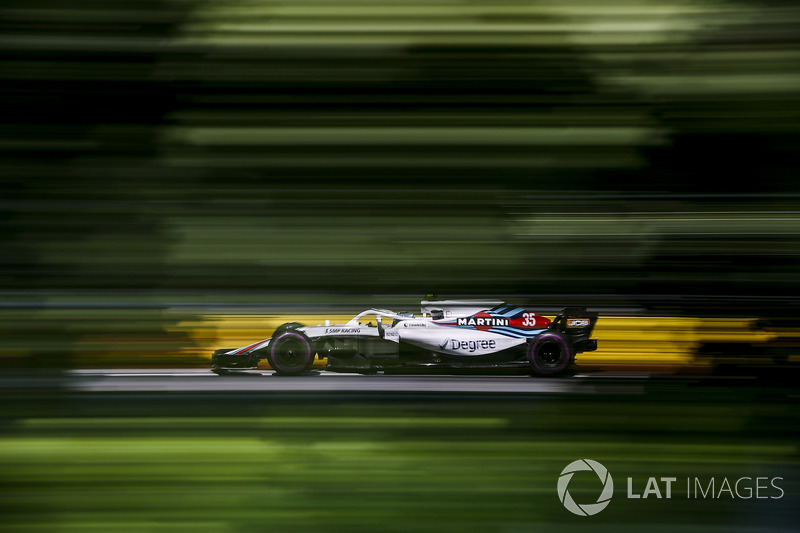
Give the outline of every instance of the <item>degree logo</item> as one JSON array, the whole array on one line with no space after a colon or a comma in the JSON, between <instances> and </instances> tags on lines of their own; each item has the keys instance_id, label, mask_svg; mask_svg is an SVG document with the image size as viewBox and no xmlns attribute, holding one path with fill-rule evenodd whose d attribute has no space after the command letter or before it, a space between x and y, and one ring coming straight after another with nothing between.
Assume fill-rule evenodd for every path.
<instances>
[{"instance_id":1,"label":"degree logo","mask_svg":"<svg viewBox=\"0 0 800 533\"><path fill-rule=\"evenodd\" d=\"M607 507L613 495L613 480L609 472L603 465L596 461L589 459L579 459L566 466L562 471L558 480L557 487L557 492L560 500L567 510L579 516L591 516L597 514ZM583 504L579 504L574 501L568 490L568 486L574 474L579 471L593 471L599 478L603 485L602 491L595 503Z\"/></svg>"}]
</instances>

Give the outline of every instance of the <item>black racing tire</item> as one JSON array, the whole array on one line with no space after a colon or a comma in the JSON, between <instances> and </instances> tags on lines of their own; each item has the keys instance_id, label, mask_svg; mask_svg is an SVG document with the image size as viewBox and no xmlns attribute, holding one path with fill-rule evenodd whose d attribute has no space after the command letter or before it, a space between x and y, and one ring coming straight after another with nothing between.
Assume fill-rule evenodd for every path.
<instances>
[{"instance_id":1,"label":"black racing tire","mask_svg":"<svg viewBox=\"0 0 800 533\"><path fill-rule=\"evenodd\" d=\"M572 362L574 356L570 344L563 334L555 332L546 332L539 335L528 345L526 354L532 370L533 374L539 376L554 376L565 372Z\"/></svg>"},{"instance_id":2,"label":"black racing tire","mask_svg":"<svg viewBox=\"0 0 800 533\"><path fill-rule=\"evenodd\" d=\"M297 322L289 322L283 324L276 328L272 335L271 339L277 338L283 333L287 331L296 330L297 328L304 327L304 324ZM259 360L263 359L268 358L270 342L266 347L261 348L255 352Z\"/></svg>"},{"instance_id":3,"label":"black racing tire","mask_svg":"<svg viewBox=\"0 0 800 533\"><path fill-rule=\"evenodd\" d=\"M297 322L289 322L281 325L275 330L272 336L274 338L278 336L285 331L294 330L301 327L304 327L304 324Z\"/></svg>"},{"instance_id":4,"label":"black racing tire","mask_svg":"<svg viewBox=\"0 0 800 533\"><path fill-rule=\"evenodd\" d=\"M277 374L289 376L301 374L312 367L315 356L315 352L310 341L306 335L295 329L287 329L281 332L279 328L271 340L267 349L267 359L271 367Z\"/></svg>"}]
</instances>

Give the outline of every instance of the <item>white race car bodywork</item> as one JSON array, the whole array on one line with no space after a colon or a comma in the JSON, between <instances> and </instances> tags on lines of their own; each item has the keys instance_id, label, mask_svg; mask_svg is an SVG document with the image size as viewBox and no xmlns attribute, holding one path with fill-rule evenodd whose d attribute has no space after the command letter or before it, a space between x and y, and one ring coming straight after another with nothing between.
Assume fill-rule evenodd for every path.
<instances>
[{"instance_id":1,"label":"white race car bodywork","mask_svg":"<svg viewBox=\"0 0 800 533\"><path fill-rule=\"evenodd\" d=\"M559 315L555 322L535 313L496 301L444 301L421 303L421 316L381 309L370 309L358 314L345 324L324 324L308 326L292 323L280 327L271 338L242 348L215 353L214 367L219 370L253 368L262 356L280 371L280 358L313 357L327 358L330 368L381 369L389 367L430 365L484 367L527 365L533 341L544 334L563 352L560 362L565 356L569 365L576 352L596 349L596 341L587 338L597 317L581 308L570 315ZM296 373L287 369L303 366L298 364L285 366L284 374ZM241 365L230 363L247 362ZM560 319L562 323L554 329Z\"/></svg>"},{"instance_id":2,"label":"white race car bodywork","mask_svg":"<svg viewBox=\"0 0 800 533\"><path fill-rule=\"evenodd\" d=\"M504 350L524 345L526 341L522 338L513 338L486 331L468 330L455 330L451 327L440 325L431 320L427 321L415 321L402 322L395 328L396 338L413 345L452 355L475 356L485 355Z\"/></svg>"}]
</instances>

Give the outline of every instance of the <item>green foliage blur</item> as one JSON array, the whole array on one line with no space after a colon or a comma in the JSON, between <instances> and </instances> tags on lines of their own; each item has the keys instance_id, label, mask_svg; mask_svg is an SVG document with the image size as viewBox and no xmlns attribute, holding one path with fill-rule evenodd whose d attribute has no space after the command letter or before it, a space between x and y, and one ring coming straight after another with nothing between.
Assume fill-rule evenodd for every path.
<instances>
[{"instance_id":1,"label":"green foliage blur","mask_svg":"<svg viewBox=\"0 0 800 533\"><path fill-rule=\"evenodd\" d=\"M754 388L718 387L714 392L682 389L662 384L637 397L582 395L557 401L552 397L406 395L360 396L330 395L322 402L315 396L249 395L104 395L102 399L77 395L60 404L43 396L13 405L0 416L0 522L4 531L376 531L592 531L706 529L725 531L788 531L796 524L798 477L796 434L798 409L789 412L779 389ZM571 515L559 502L556 486L561 470L579 457L601 461L613 476L615 491L609 507L594 517ZM686 497L686 479L717 480L776 476L784 494L764 491L763 498ZM639 495L649 477L676 476L672 498L627 499L627 477L632 477ZM601 489L597 478L576 476L569 489L578 503L593 503Z\"/></svg>"},{"instance_id":2,"label":"green foliage blur","mask_svg":"<svg viewBox=\"0 0 800 533\"><path fill-rule=\"evenodd\" d=\"M315 3L160 1L103 3L79 0L66 7L52 0L8 1L2 6L0 164L3 193L1 285L8 296L31 302L59 291L79 291L91 302L97 291L125 301L126 291L217 293L222 303L253 291L373 294L582 294L589 303L627 296L645 306L669 305L682 295L724 309L718 298L778 298L798 289L798 136L800 132L798 8L758 1L650 3L646 2L430 3L425 2Z\"/></svg>"}]
</instances>

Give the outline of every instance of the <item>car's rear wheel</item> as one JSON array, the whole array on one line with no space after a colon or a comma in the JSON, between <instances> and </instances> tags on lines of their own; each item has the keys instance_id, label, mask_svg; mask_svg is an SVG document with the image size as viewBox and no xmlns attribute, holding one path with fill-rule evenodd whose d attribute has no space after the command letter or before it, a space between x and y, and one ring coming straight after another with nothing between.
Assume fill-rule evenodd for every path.
<instances>
[{"instance_id":1,"label":"car's rear wheel","mask_svg":"<svg viewBox=\"0 0 800 533\"><path fill-rule=\"evenodd\" d=\"M545 332L536 337L528 346L527 351L527 357L533 373L540 376L552 376L562 373L568 368L572 361L573 355L569 343L565 337L559 333L553 332Z\"/></svg>"},{"instance_id":2,"label":"car's rear wheel","mask_svg":"<svg viewBox=\"0 0 800 533\"><path fill-rule=\"evenodd\" d=\"M290 329L279 333L271 339L267 353L267 358L270 365L279 375L296 375L306 371L313 365L315 353L309 339L300 331Z\"/></svg>"}]
</instances>

